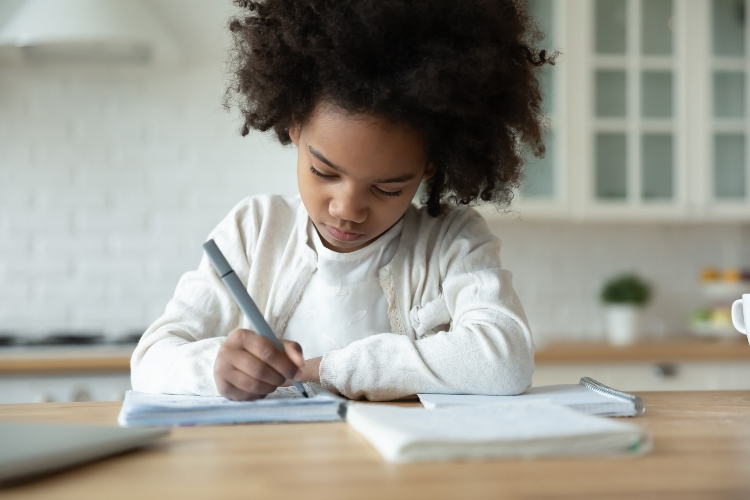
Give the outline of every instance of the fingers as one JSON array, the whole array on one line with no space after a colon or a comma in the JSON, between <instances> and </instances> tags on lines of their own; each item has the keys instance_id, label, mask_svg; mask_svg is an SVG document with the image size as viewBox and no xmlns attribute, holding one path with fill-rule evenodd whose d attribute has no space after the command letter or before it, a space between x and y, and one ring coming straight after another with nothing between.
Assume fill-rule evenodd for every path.
<instances>
[{"instance_id":1,"label":"fingers","mask_svg":"<svg viewBox=\"0 0 750 500\"><path fill-rule=\"evenodd\" d=\"M225 374L224 379L228 384L248 395L250 399L260 399L264 397L275 390L278 384L269 384L246 375L238 370L234 369Z\"/></svg>"},{"instance_id":2,"label":"fingers","mask_svg":"<svg viewBox=\"0 0 750 500\"><path fill-rule=\"evenodd\" d=\"M236 401L251 401L249 400L260 399L253 395L245 392L235 387L224 380L217 378L216 381L218 390L221 395L228 399Z\"/></svg>"},{"instance_id":3,"label":"fingers","mask_svg":"<svg viewBox=\"0 0 750 500\"><path fill-rule=\"evenodd\" d=\"M279 350L272 342L249 330L238 329L229 336L219 350L214 366L214 377L220 394L232 400L251 400L263 398L290 379L300 378L301 374L300 366L304 366L301 347L295 342L283 341L284 351Z\"/></svg>"},{"instance_id":4,"label":"fingers","mask_svg":"<svg viewBox=\"0 0 750 500\"><path fill-rule=\"evenodd\" d=\"M223 380L217 380L217 386L220 394L228 399L236 401L250 401L260 399L264 397L242 391L231 384Z\"/></svg>"},{"instance_id":5,"label":"fingers","mask_svg":"<svg viewBox=\"0 0 750 500\"><path fill-rule=\"evenodd\" d=\"M242 335L242 345L247 352L269 367L274 370L285 379L294 379L299 369L296 363L292 361L285 351L281 351L270 341L259 335L252 333ZM267 381L273 383L273 382L262 376L261 380Z\"/></svg>"},{"instance_id":6,"label":"fingers","mask_svg":"<svg viewBox=\"0 0 750 500\"><path fill-rule=\"evenodd\" d=\"M303 355L302 347L296 342L286 340L282 340L282 344L284 348L287 355L294 364L300 369L304 367L305 363Z\"/></svg>"},{"instance_id":7,"label":"fingers","mask_svg":"<svg viewBox=\"0 0 750 500\"><path fill-rule=\"evenodd\" d=\"M270 366L244 350L240 350L235 352L231 359L231 366L247 376L275 387L283 383L286 377L278 372Z\"/></svg>"}]
</instances>

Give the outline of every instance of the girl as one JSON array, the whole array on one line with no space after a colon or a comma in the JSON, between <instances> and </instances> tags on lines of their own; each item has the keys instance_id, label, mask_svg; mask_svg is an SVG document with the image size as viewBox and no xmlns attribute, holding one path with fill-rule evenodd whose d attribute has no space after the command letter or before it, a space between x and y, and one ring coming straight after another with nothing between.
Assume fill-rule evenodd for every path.
<instances>
[{"instance_id":1,"label":"girl","mask_svg":"<svg viewBox=\"0 0 750 500\"><path fill-rule=\"evenodd\" d=\"M300 197L256 196L241 201L211 234L285 346L285 353L252 331L205 256L196 271L184 274L164 314L146 331L132 357L132 388L141 391L223 396L245 400L261 398L289 380L312 381L349 398L389 400L421 392L442 393L518 394L531 384L534 347L523 309L512 287L511 274L500 265L500 244L476 210L463 206L479 200L507 205L520 178L524 149L543 155L541 97L535 70L553 59L533 47L538 35L522 3L512 0L377 0L268 0L236 2L245 12L229 23L234 39L232 81L225 104L238 106L244 117L243 133L273 129L282 144L294 143L298 150L297 173ZM421 184L422 207L411 204Z\"/></svg>"}]
</instances>

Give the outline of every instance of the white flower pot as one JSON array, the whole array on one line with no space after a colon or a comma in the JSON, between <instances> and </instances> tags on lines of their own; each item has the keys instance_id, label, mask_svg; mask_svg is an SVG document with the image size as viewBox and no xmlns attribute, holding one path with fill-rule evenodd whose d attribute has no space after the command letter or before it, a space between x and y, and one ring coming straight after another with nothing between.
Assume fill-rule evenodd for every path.
<instances>
[{"instance_id":1,"label":"white flower pot","mask_svg":"<svg viewBox=\"0 0 750 500\"><path fill-rule=\"evenodd\" d=\"M626 345L634 343L640 337L640 316L641 312L638 306L626 304L614 304L606 306L606 316L607 338L610 343L616 345Z\"/></svg>"}]
</instances>

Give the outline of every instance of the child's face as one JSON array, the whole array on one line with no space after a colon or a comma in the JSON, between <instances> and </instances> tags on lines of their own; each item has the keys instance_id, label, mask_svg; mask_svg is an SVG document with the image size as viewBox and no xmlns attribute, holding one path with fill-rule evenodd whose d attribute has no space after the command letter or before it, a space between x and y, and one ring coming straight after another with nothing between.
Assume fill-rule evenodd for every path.
<instances>
[{"instance_id":1,"label":"child's face","mask_svg":"<svg viewBox=\"0 0 750 500\"><path fill-rule=\"evenodd\" d=\"M435 171L428 165L424 143L419 134L406 126L394 124L370 115L352 115L332 105L319 104L306 123L290 131L291 140L298 146L298 182L301 199L325 246L332 250L346 253L365 247L396 223L408 208L422 180L430 177Z\"/></svg>"}]
</instances>

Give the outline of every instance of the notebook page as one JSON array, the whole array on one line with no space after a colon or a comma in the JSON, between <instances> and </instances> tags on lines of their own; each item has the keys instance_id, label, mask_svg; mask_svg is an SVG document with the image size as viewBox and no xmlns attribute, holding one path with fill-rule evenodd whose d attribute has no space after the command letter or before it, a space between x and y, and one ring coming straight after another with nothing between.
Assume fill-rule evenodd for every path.
<instances>
[{"instance_id":1,"label":"notebook page","mask_svg":"<svg viewBox=\"0 0 750 500\"><path fill-rule=\"evenodd\" d=\"M233 401L220 397L210 397L182 395L156 394L128 391L117 421L124 426L151 425L192 425L216 423L245 422L300 421L315 421L340 420L339 408L343 400L314 384L308 383L306 389L314 397L304 398L294 387L284 387L278 389L264 399L253 401Z\"/></svg>"},{"instance_id":2,"label":"notebook page","mask_svg":"<svg viewBox=\"0 0 750 500\"><path fill-rule=\"evenodd\" d=\"M407 440L415 440L438 437L445 440L476 441L511 439L532 439L603 432L619 431L634 428L632 424L590 416L544 401L530 401L521 403L499 403L468 407L453 407L439 408L434 411L420 408L401 408L383 405L366 404L364 409L361 404L350 405L347 416L356 408L366 414L369 419L385 422Z\"/></svg>"},{"instance_id":3,"label":"notebook page","mask_svg":"<svg viewBox=\"0 0 750 500\"><path fill-rule=\"evenodd\" d=\"M156 411L175 411L223 409L265 406L291 406L330 403L332 396L308 383L306 388L313 397L305 398L293 387L280 387L263 399L252 401L234 401L221 397L211 397L188 395L157 394L134 391L127 391L124 406L129 413Z\"/></svg>"}]
</instances>

